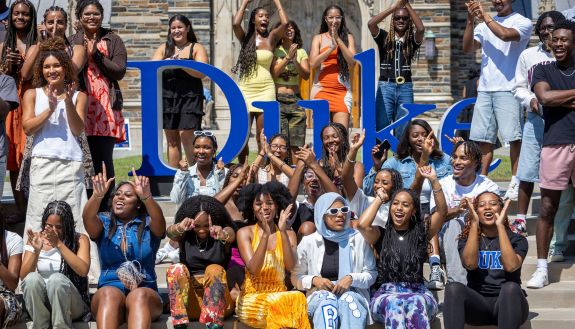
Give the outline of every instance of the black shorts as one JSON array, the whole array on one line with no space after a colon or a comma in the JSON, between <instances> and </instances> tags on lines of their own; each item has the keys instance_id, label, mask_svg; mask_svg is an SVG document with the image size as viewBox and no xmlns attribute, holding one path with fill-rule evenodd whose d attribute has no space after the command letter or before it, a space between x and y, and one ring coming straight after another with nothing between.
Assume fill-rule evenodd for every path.
<instances>
[{"instance_id":1,"label":"black shorts","mask_svg":"<svg viewBox=\"0 0 575 329\"><path fill-rule=\"evenodd\" d=\"M163 98L163 129L170 130L197 130L201 128L201 123L204 112L203 111L203 97L178 97L176 98Z\"/></svg>"}]
</instances>

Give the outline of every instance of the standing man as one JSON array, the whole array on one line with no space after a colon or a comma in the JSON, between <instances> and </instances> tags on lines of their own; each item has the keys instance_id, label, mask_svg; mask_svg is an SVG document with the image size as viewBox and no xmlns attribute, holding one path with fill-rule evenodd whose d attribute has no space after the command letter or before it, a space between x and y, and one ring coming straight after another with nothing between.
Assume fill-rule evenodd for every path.
<instances>
[{"instance_id":1,"label":"standing man","mask_svg":"<svg viewBox=\"0 0 575 329\"><path fill-rule=\"evenodd\" d=\"M552 34L551 48L557 62L544 65L540 65L535 68L532 81L533 89L539 102L543 107L543 113L545 122L540 169L541 207L537 223L536 233L537 253L537 269L527 284L527 288L541 288L548 284L548 276L547 257L549 249L549 245L553 232L554 219L562 192L567 189L570 179L575 182L575 62L573 56L575 48L575 21L563 20L555 24L555 28Z\"/></svg>"},{"instance_id":2,"label":"standing man","mask_svg":"<svg viewBox=\"0 0 575 329\"><path fill-rule=\"evenodd\" d=\"M470 139L479 143L482 153L482 174L487 176L489 166L493 158L493 149L497 139L498 129L504 142L510 143L510 154L512 170L512 178L505 197L517 201L519 181L515 178L521 144L521 109L513 94L515 70L519 56L528 44L532 28L532 24L530 20L512 10L512 0L491 0L498 14L492 17L483 9L479 1L474 0L466 4L468 11L467 22L463 40L463 52L468 53L474 53L478 48L482 50L482 67L478 89L478 94L471 125ZM474 19L484 21L474 28Z\"/></svg>"},{"instance_id":3,"label":"standing man","mask_svg":"<svg viewBox=\"0 0 575 329\"><path fill-rule=\"evenodd\" d=\"M380 74L376 97L376 130L381 130L402 117L407 113L401 105L415 102L414 101L411 65L414 56L422 42L425 30L421 19L406 0L398 0L389 8L372 17L368 22L368 27L378 47L380 59ZM378 24L392 13L392 21L388 31L379 28ZM394 129L394 134L399 140L405 128L406 123Z\"/></svg>"}]
</instances>

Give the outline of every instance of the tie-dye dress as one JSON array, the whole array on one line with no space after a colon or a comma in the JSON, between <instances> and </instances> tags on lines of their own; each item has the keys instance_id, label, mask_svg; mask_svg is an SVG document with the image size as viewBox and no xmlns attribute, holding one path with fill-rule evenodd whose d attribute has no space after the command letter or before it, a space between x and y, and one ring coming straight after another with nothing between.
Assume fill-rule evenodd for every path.
<instances>
[{"instance_id":1,"label":"tie-dye dress","mask_svg":"<svg viewBox=\"0 0 575 329\"><path fill-rule=\"evenodd\" d=\"M288 291L284 283L285 277L285 269L283 259L282 239L278 230L275 250L267 250L262 267L258 275L253 275L246 270L246 277L241 294L237 301L236 314L241 322L255 328L279 329L284 328L312 329L308 319L306 298L304 294L298 291ZM258 225L254 225L252 249L256 250L259 244Z\"/></svg>"}]
</instances>

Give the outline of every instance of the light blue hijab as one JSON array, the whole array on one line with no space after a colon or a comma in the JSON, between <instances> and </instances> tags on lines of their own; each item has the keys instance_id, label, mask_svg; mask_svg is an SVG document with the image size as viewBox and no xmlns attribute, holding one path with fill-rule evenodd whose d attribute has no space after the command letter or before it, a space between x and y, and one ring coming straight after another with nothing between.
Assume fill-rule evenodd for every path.
<instances>
[{"instance_id":1,"label":"light blue hijab","mask_svg":"<svg viewBox=\"0 0 575 329\"><path fill-rule=\"evenodd\" d=\"M339 194L332 192L328 192L319 197L314 206L314 220L317 232L327 240L338 243L339 247L339 263L338 280L352 272L351 271L352 265L351 250L349 243L349 239L355 235L357 231L350 227L351 210L346 215L346 220L344 229L341 231L333 231L328 229L324 220L324 216L333 203L338 200L342 202L344 205L349 207L349 202Z\"/></svg>"}]
</instances>

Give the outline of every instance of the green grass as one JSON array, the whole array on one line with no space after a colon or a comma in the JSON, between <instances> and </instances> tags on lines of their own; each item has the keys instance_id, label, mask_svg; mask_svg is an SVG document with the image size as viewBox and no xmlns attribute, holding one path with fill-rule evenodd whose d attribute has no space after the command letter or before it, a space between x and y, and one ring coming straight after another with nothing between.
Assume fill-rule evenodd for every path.
<instances>
[{"instance_id":1,"label":"green grass","mask_svg":"<svg viewBox=\"0 0 575 329\"><path fill-rule=\"evenodd\" d=\"M116 159L114 161L116 176L116 182L127 180L130 177L126 174L131 171L132 165L137 169L140 167L142 159L141 156L133 156L129 157ZM491 173L489 174L489 178L495 181L509 181L511 177L511 171L510 160L508 156L501 156L495 155L495 158L500 158L502 161L500 165ZM252 163L255 159L257 155L257 152L250 152L249 157L249 163ZM361 155L361 151L359 154Z\"/></svg>"}]
</instances>

